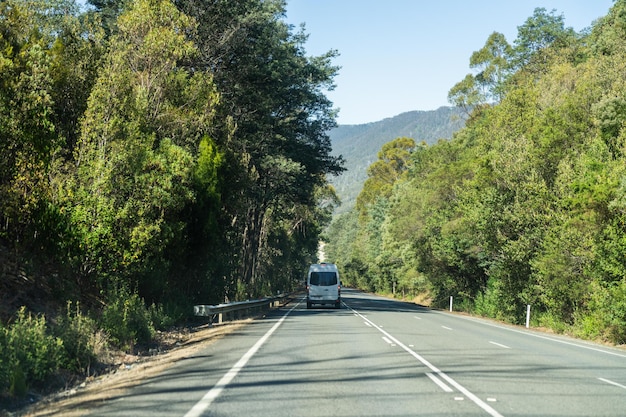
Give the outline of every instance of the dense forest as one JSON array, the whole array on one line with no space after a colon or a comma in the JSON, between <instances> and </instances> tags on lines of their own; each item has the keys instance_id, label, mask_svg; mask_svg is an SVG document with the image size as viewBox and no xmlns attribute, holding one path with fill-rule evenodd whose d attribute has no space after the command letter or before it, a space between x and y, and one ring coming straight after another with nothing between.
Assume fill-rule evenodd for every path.
<instances>
[{"instance_id":1,"label":"dense forest","mask_svg":"<svg viewBox=\"0 0 626 417\"><path fill-rule=\"evenodd\" d=\"M114 346L128 350L151 339L155 330L188 317L195 303L209 304L258 297L292 290L301 282L303 267L315 259L320 231L329 223L337 199L326 178L343 171L343 159L332 155L328 131L336 126L334 109L325 94L334 87L336 51L312 58L305 53L306 32L286 24L284 0L90 0L84 9L73 0L2 0L0 10L0 394L21 395L59 369L86 373L95 368L94 334Z\"/></svg>"},{"instance_id":2,"label":"dense forest","mask_svg":"<svg viewBox=\"0 0 626 417\"><path fill-rule=\"evenodd\" d=\"M426 301L437 307L445 307L452 295L457 309L520 324L524 322L526 305L532 305L532 325L619 344L626 344L626 1L618 0L605 16L580 33L565 26L563 14L539 8L518 27L517 37L511 45L502 34L494 32L470 58L471 73L449 90L449 102L464 109L468 116L467 125L450 139L430 145L402 136L384 145L368 171L368 176L354 210L337 217L327 232L326 256L340 264L346 285Z\"/></svg>"}]
</instances>

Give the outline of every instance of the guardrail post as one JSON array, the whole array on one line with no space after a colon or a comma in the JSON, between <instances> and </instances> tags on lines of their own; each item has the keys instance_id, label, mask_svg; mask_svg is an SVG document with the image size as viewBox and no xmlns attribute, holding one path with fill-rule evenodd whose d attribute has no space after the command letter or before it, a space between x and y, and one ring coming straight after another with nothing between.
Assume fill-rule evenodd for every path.
<instances>
[{"instance_id":1,"label":"guardrail post","mask_svg":"<svg viewBox=\"0 0 626 417\"><path fill-rule=\"evenodd\" d=\"M530 314L531 306L529 303L527 306L526 323L526 328L529 328L530 320Z\"/></svg>"}]
</instances>

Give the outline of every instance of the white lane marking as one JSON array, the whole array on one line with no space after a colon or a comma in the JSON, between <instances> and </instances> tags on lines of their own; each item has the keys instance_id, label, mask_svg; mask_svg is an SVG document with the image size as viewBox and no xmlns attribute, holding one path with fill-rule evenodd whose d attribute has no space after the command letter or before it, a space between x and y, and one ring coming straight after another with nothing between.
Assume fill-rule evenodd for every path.
<instances>
[{"instance_id":1,"label":"white lane marking","mask_svg":"<svg viewBox=\"0 0 626 417\"><path fill-rule=\"evenodd\" d=\"M361 315L355 310L348 306L352 311L357 313L362 318L370 323L375 328L424 365L459 391L481 408L493 417L504 417L490 406L446 374L441 371L420 355L408 347L370 320Z\"/></svg>"},{"instance_id":2,"label":"white lane marking","mask_svg":"<svg viewBox=\"0 0 626 417\"><path fill-rule=\"evenodd\" d=\"M463 401L464 399L464 397L455 397L455 399L454 397L455 401Z\"/></svg>"},{"instance_id":3,"label":"white lane marking","mask_svg":"<svg viewBox=\"0 0 626 417\"><path fill-rule=\"evenodd\" d=\"M488 326L524 335L546 340L571 346L584 349L619 357L626 358L626 354L615 352L581 344L571 342L541 335L526 331L486 322L477 318L469 317L465 317L460 315L456 315L455 318L461 319Z\"/></svg>"},{"instance_id":4,"label":"white lane marking","mask_svg":"<svg viewBox=\"0 0 626 417\"><path fill-rule=\"evenodd\" d=\"M511 348L507 346L496 342L490 341L489 343L502 348L507 349L511 349Z\"/></svg>"},{"instance_id":5,"label":"white lane marking","mask_svg":"<svg viewBox=\"0 0 626 417\"><path fill-rule=\"evenodd\" d=\"M371 327L371 326L368 322L364 322L365 325L369 327Z\"/></svg>"},{"instance_id":6,"label":"white lane marking","mask_svg":"<svg viewBox=\"0 0 626 417\"><path fill-rule=\"evenodd\" d=\"M603 378L598 378L599 380L604 382L621 388L626 389L626 386L610 380Z\"/></svg>"},{"instance_id":7,"label":"white lane marking","mask_svg":"<svg viewBox=\"0 0 626 417\"><path fill-rule=\"evenodd\" d=\"M497 399L495 398L487 398L487 401L490 402L497 402Z\"/></svg>"},{"instance_id":8,"label":"white lane marking","mask_svg":"<svg viewBox=\"0 0 626 417\"><path fill-rule=\"evenodd\" d=\"M301 303L299 302L288 311L281 318L272 328L268 330L262 338L257 341L253 347L249 349L233 367L218 381L216 385L207 392L200 401L199 401L186 413L184 417L200 417L212 403L245 366L247 363L276 330L285 320L287 316Z\"/></svg>"},{"instance_id":9,"label":"white lane marking","mask_svg":"<svg viewBox=\"0 0 626 417\"><path fill-rule=\"evenodd\" d=\"M393 342L389 339L387 337L383 336L382 339L387 343L391 345Z\"/></svg>"},{"instance_id":10,"label":"white lane marking","mask_svg":"<svg viewBox=\"0 0 626 417\"><path fill-rule=\"evenodd\" d=\"M418 320L421 320L422 318L415 316L414 318Z\"/></svg>"},{"instance_id":11,"label":"white lane marking","mask_svg":"<svg viewBox=\"0 0 626 417\"><path fill-rule=\"evenodd\" d=\"M445 326L440 326L443 328L447 330L454 330L452 328Z\"/></svg>"},{"instance_id":12,"label":"white lane marking","mask_svg":"<svg viewBox=\"0 0 626 417\"><path fill-rule=\"evenodd\" d=\"M444 391L449 393L454 392L452 391L454 390L444 383L432 373L426 372L426 375L436 384Z\"/></svg>"}]
</instances>

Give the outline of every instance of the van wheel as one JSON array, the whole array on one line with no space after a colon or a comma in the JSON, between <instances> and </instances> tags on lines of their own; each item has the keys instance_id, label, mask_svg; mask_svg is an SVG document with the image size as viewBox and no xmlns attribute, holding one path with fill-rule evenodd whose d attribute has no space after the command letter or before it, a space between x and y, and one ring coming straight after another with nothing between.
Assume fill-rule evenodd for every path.
<instances>
[{"instance_id":1,"label":"van wheel","mask_svg":"<svg viewBox=\"0 0 626 417\"><path fill-rule=\"evenodd\" d=\"M310 302L307 302L307 309L311 309L312 305Z\"/></svg>"},{"instance_id":2,"label":"van wheel","mask_svg":"<svg viewBox=\"0 0 626 417\"><path fill-rule=\"evenodd\" d=\"M341 304L342 303L339 302L335 303L335 307L336 309L340 309L341 308Z\"/></svg>"}]
</instances>

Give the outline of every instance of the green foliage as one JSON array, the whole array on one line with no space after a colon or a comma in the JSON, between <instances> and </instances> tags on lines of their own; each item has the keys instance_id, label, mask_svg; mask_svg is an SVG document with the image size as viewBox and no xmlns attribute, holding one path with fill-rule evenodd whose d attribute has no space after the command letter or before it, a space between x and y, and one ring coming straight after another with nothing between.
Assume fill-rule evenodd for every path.
<instances>
[{"instance_id":1,"label":"green foliage","mask_svg":"<svg viewBox=\"0 0 626 417\"><path fill-rule=\"evenodd\" d=\"M52 93L51 60L47 45L48 40L44 30L30 30L38 23L39 13L45 13L45 8L19 1L13 2L0 2L0 14L4 17L0 22L0 104L0 206L0 233L14 241L25 239L36 220L36 212L40 201L48 197L46 174L52 154L61 142L55 132L52 109L54 104Z\"/></svg>"},{"instance_id":2,"label":"green foliage","mask_svg":"<svg viewBox=\"0 0 626 417\"><path fill-rule=\"evenodd\" d=\"M367 170L373 156L377 155L385 143L395 138L406 137L432 144L443 138L450 139L454 132L462 128L465 122L462 111L458 108L452 107L442 107L431 111L414 111L403 113L394 117L375 122L361 125L340 125L329 132L332 143L334 155L342 155L345 160L346 171L339 176L330 178L330 181L336 189L343 203L337 208L336 213L345 213L354 207L359 193L368 177ZM358 140L359 146L353 146Z\"/></svg>"},{"instance_id":3,"label":"green foliage","mask_svg":"<svg viewBox=\"0 0 626 417\"><path fill-rule=\"evenodd\" d=\"M478 51L474 52L470 58L470 68L475 69L480 71L473 77L480 88L482 94L487 101L500 102L506 88L505 83L511 71L511 56L513 52L512 48L501 33L495 32L489 36L484 47ZM466 105L472 103L465 103Z\"/></svg>"},{"instance_id":4,"label":"green foliage","mask_svg":"<svg viewBox=\"0 0 626 417\"><path fill-rule=\"evenodd\" d=\"M366 212L355 225L349 225L342 216L330 230L351 236L348 245L344 236L336 236L341 245L330 242L328 246L346 262L343 276L365 289L387 292L398 288L404 277L423 277L433 305L445 307L450 296L454 296L456 305L466 310L520 324L524 321L526 305L531 303L534 314L533 324L622 344L626 330L624 284L626 239L625 216L624 105L626 51L618 43L616 33L622 33L626 2L618 0L606 18L600 19L589 34L577 34L563 25L564 17L538 8L520 29L513 49L500 34L494 33L483 48L472 55L471 65L477 72L452 88L449 98L473 111L464 129L451 140L412 149L410 168L402 178L393 178L383 187L364 186L364 193L374 191ZM381 161L370 168L382 178Z\"/></svg>"},{"instance_id":5,"label":"green foliage","mask_svg":"<svg viewBox=\"0 0 626 417\"><path fill-rule=\"evenodd\" d=\"M565 18L563 14L557 15L554 9L549 14L545 8L536 8L532 16L527 19L524 24L518 27L518 36L515 42L515 63L517 67L526 67L525 69L532 72L536 72L548 62L545 56L545 54L549 47L558 48L563 48L576 41L577 36L572 28L565 28L564 23Z\"/></svg>"},{"instance_id":6,"label":"green foliage","mask_svg":"<svg viewBox=\"0 0 626 417\"><path fill-rule=\"evenodd\" d=\"M399 180L404 172L410 168L410 153L415 147L415 142L412 138L400 137L384 145L378 155L378 160L371 164L367 169L368 178L365 182L362 190L357 199L356 207L362 215L366 214L369 205L375 203L378 198L388 198L391 194L394 183Z\"/></svg>"},{"instance_id":7,"label":"green foliage","mask_svg":"<svg viewBox=\"0 0 626 417\"><path fill-rule=\"evenodd\" d=\"M618 344L624 344L626 340L626 284L622 282L605 285L600 285L594 283L590 293L591 295L588 308L585 312L580 312L575 329L576 333L583 337L606 340Z\"/></svg>"},{"instance_id":8,"label":"green foliage","mask_svg":"<svg viewBox=\"0 0 626 417\"><path fill-rule=\"evenodd\" d=\"M335 112L324 92L334 87L333 79L339 69L331 64L337 52L331 51L318 57L307 57L304 48L306 36L303 32L293 33L284 20L284 3L280 1L207 2L203 3L181 0L176 3L198 22L198 35L194 37L200 53L193 66L203 68L208 65L214 74L214 82L222 94L218 113L230 115L217 123L217 134L211 135L224 153L222 185L229 191L221 193L223 205L221 213L222 232L227 242L220 242L225 251L223 258L236 261L221 273L224 278L228 298L258 296L272 287L277 266L292 270L296 262L313 257L316 245L306 233L319 233L323 213L317 209L316 190L324 188L327 174L336 174L342 171L342 159L330 155L330 141L327 133L335 124ZM287 250L288 243L295 244L294 250Z\"/></svg>"},{"instance_id":9,"label":"green foliage","mask_svg":"<svg viewBox=\"0 0 626 417\"><path fill-rule=\"evenodd\" d=\"M87 316L81 311L79 303L68 302L65 315L60 315L53 330L56 336L63 341L63 358L60 364L61 368L82 374L88 374L92 365L95 364L96 358L94 340L98 329L95 321Z\"/></svg>"},{"instance_id":10,"label":"green foliage","mask_svg":"<svg viewBox=\"0 0 626 417\"><path fill-rule=\"evenodd\" d=\"M9 391L10 394L20 396L25 394L28 387L31 383L39 384L44 382L48 377L58 369L62 360L63 350L63 341L51 335L48 331L45 318L41 316L34 316L27 312L25 308L21 308L18 312L14 323L7 327L0 326L0 377L0 391Z\"/></svg>"},{"instance_id":11,"label":"green foliage","mask_svg":"<svg viewBox=\"0 0 626 417\"><path fill-rule=\"evenodd\" d=\"M166 331L178 323L186 317L185 311L181 311L181 308L175 305L168 309L162 304L157 305L153 303L148 308L148 312L149 322L151 323L155 330L162 331Z\"/></svg>"},{"instance_id":12,"label":"green foliage","mask_svg":"<svg viewBox=\"0 0 626 417\"><path fill-rule=\"evenodd\" d=\"M7 393L19 397L25 395L28 389L46 384L49 378L62 369L86 375L95 360L94 343L94 336L97 329L94 321L81 313L77 303L75 308L68 302L66 314L60 316L52 326L43 315L33 315L23 307L18 311L14 321L6 326L0 325L0 393Z\"/></svg>"},{"instance_id":13,"label":"green foliage","mask_svg":"<svg viewBox=\"0 0 626 417\"><path fill-rule=\"evenodd\" d=\"M144 300L140 298L138 294L129 290L124 287L119 287L110 291L107 297L107 303L102 313L101 326L105 332L109 335L111 342L116 346L128 351L132 351L137 344L145 344L151 341L154 335L155 331L151 316L155 316L157 312L153 309L152 314L146 306Z\"/></svg>"},{"instance_id":14,"label":"green foliage","mask_svg":"<svg viewBox=\"0 0 626 417\"><path fill-rule=\"evenodd\" d=\"M54 318L51 337L42 319L23 315L0 332L0 390L21 393L59 368L85 374L95 361L97 326L104 327L116 345L127 349L150 340L155 328L164 329L189 315L188 306L196 302L211 303L295 289L300 279L301 269L315 258L320 235L339 199L325 177L342 172L343 158L332 155L328 131L334 127L336 113L325 93L333 88L335 50L312 58L305 53L305 31L296 32L284 21L285 5L282 1L247 0L231 2L92 0L93 9L83 10L72 0L8 0L0 2L0 256L7 266L0 276L3 290L22 292L13 300L29 300L31 304L64 305L67 300L82 300ZM15 338L29 339L34 351L48 349L49 364L42 356L23 357L12 348ZM3 305L1 312L6 318L20 305ZM35 334L22 332L28 319ZM96 311L82 312L79 307L90 305ZM15 280L17 273L27 275L28 280Z\"/></svg>"}]
</instances>

